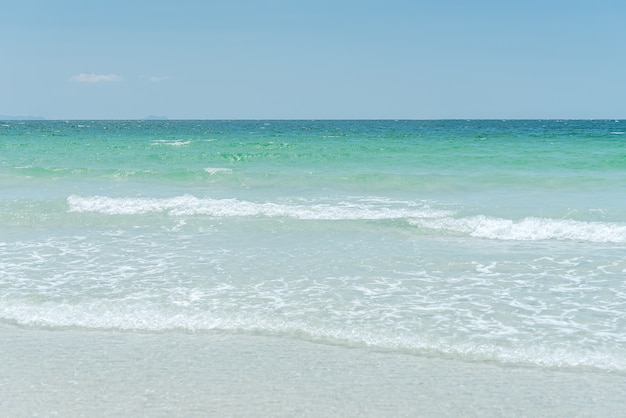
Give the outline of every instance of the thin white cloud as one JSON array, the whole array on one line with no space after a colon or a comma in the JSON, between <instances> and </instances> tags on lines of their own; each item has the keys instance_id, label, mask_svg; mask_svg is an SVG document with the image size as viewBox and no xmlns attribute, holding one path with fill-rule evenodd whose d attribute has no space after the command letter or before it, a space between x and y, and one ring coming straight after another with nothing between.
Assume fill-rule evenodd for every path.
<instances>
[{"instance_id":1,"label":"thin white cloud","mask_svg":"<svg viewBox=\"0 0 626 418\"><path fill-rule=\"evenodd\" d=\"M123 81L121 77L115 74L100 74L86 73L82 73L71 77L70 81L81 83L103 83Z\"/></svg>"},{"instance_id":2,"label":"thin white cloud","mask_svg":"<svg viewBox=\"0 0 626 418\"><path fill-rule=\"evenodd\" d=\"M151 82L162 82L170 79L173 77L167 76L153 76L149 78L150 83Z\"/></svg>"},{"instance_id":3,"label":"thin white cloud","mask_svg":"<svg viewBox=\"0 0 626 418\"><path fill-rule=\"evenodd\" d=\"M140 79L153 83L163 82L171 79L174 77L168 76L146 76L142 75L141 74Z\"/></svg>"}]
</instances>

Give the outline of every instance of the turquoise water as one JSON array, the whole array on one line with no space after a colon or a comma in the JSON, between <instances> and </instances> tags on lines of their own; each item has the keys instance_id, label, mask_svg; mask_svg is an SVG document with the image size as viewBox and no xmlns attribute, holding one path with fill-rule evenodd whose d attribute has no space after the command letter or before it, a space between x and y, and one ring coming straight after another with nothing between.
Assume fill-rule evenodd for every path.
<instances>
[{"instance_id":1,"label":"turquoise water","mask_svg":"<svg viewBox=\"0 0 626 418\"><path fill-rule=\"evenodd\" d=\"M0 321L8 325L53 331L69 329L167 333L234 332L448 359L573 370L626 372L626 121L0 121Z\"/></svg>"}]
</instances>

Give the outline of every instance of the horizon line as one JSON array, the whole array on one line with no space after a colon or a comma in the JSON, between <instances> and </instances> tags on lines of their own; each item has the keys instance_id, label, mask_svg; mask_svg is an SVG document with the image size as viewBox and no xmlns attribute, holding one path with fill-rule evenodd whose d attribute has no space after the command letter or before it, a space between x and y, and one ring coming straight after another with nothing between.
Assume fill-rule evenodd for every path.
<instances>
[{"instance_id":1,"label":"horizon line","mask_svg":"<svg viewBox=\"0 0 626 418\"><path fill-rule=\"evenodd\" d=\"M0 121L18 121L22 122L27 121L33 122L42 121L54 122L85 121L137 121L154 122L177 121L532 121L612 121L621 121L626 120L626 118L615 118L611 117L597 118L492 118L390 118L179 118L157 117L135 118L58 118L48 119L44 117L26 116L9 116L1 115Z\"/></svg>"}]
</instances>

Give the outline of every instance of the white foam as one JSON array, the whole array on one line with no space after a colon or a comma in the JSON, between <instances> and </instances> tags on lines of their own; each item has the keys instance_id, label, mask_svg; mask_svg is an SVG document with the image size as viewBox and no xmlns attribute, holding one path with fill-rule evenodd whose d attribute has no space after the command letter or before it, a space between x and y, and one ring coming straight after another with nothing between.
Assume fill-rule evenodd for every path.
<instances>
[{"instance_id":1,"label":"white foam","mask_svg":"<svg viewBox=\"0 0 626 418\"><path fill-rule=\"evenodd\" d=\"M409 221L419 227L465 234L475 237L502 240L574 240L594 242L604 242L621 243L626 242L626 225L618 223L588 222L563 219L557 219L529 217L516 221L508 219L496 218L479 215L478 216L458 218L446 217L434 219L417 219Z\"/></svg>"},{"instance_id":2,"label":"white foam","mask_svg":"<svg viewBox=\"0 0 626 418\"><path fill-rule=\"evenodd\" d=\"M204 169L204 171L212 175L222 172L232 172L232 169L227 168L213 167L208 167Z\"/></svg>"},{"instance_id":3,"label":"white foam","mask_svg":"<svg viewBox=\"0 0 626 418\"><path fill-rule=\"evenodd\" d=\"M258 203L234 199L222 199L198 198L190 195L186 195L169 198L116 198L101 196L84 197L72 195L67 200L70 212L92 212L110 215L130 215L160 212L175 216L205 215L219 217L246 217L255 216L278 217L287 217L310 220L376 220L410 218L429 218L452 215L450 211L434 209L425 204L414 207L404 207L392 208L385 206L356 202L341 202L334 204L321 204L307 205L268 203Z\"/></svg>"},{"instance_id":4,"label":"white foam","mask_svg":"<svg viewBox=\"0 0 626 418\"><path fill-rule=\"evenodd\" d=\"M169 140L155 140L154 142L153 140L153 145L160 145L179 146L188 145L192 142L190 141Z\"/></svg>"},{"instance_id":5,"label":"white foam","mask_svg":"<svg viewBox=\"0 0 626 418\"><path fill-rule=\"evenodd\" d=\"M435 354L471 360L486 360L514 364L531 364L544 367L588 367L606 370L626 371L626 360L621 352L607 347L596 347L592 349L566 344L542 343L538 344L530 342L526 344L518 342L513 346L496 342L452 340L444 337L424 336L419 333L404 335L388 330L374 330L352 325L349 329L311 324L296 320L257 317L243 314L217 315L213 312L164 313L143 305L108 307L96 302L88 305L54 305L36 306L3 304L0 308L0 319L26 326L43 327L77 327L89 329L115 329L133 331L149 331L160 332L172 330L216 330L273 334L295 336L315 341L354 345L361 345L405 352ZM187 308L175 303L177 310Z\"/></svg>"}]
</instances>

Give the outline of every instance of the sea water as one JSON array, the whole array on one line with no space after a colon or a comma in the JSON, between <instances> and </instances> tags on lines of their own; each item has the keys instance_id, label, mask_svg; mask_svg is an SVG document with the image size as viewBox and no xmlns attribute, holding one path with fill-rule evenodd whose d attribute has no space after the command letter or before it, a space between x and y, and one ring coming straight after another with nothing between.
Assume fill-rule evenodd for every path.
<instances>
[{"instance_id":1,"label":"sea water","mask_svg":"<svg viewBox=\"0 0 626 418\"><path fill-rule=\"evenodd\" d=\"M354 349L440 361L579 373L607 373L624 381L626 362L626 121L555 121L382 121L6 121L0 123L0 322L7 337L16 329L51 333L92 332L144 334L201 339L211 335L251 336L344 349Z\"/></svg>"}]
</instances>

